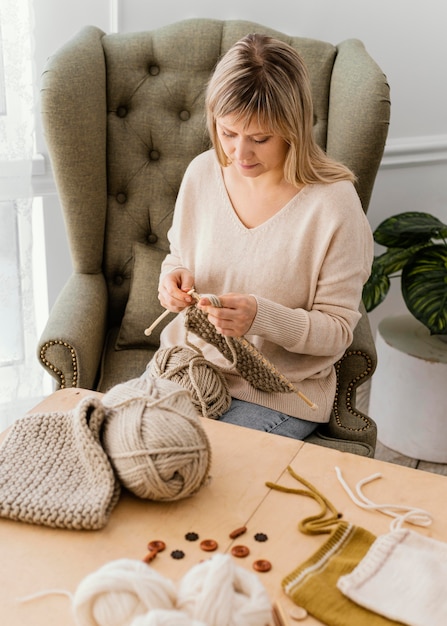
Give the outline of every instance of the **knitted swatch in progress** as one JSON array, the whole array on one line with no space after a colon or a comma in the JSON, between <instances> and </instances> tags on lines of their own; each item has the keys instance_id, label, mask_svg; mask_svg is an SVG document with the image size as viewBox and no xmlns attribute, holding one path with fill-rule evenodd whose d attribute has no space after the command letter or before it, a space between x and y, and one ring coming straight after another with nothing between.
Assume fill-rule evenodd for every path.
<instances>
[{"instance_id":1,"label":"knitted swatch in progress","mask_svg":"<svg viewBox=\"0 0 447 626\"><path fill-rule=\"evenodd\" d=\"M238 372L246 380L255 388L265 392L280 392L295 393L312 408L316 408L315 404L303 394L283 375L276 369L274 365L259 352L255 346L244 337L226 337L219 334L214 326L208 319L206 314L195 306L191 306L186 310L185 327L189 330L217 348Z\"/></svg>"}]
</instances>

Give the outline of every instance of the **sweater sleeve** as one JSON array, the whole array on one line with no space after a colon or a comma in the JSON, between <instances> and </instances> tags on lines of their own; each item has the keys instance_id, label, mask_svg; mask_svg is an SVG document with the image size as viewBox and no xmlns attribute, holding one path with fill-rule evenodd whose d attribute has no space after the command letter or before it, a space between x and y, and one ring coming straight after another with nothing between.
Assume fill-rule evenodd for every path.
<instances>
[{"instance_id":1,"label":"sweater sleeve","mask_svg":"<svg viewBox=\"0 0 447 626\"><path fill-rule=\"evenodd\" d=\"M254 294L257 300L257 314L248 334L258 336L271 343L279 345L291 352L316 356L331 356L340 357L352 341L354 329L360 318L359 307L363 286L370 273L373 256L373 239L371 229L360 205L353 207L351 202L349 207L350 215L349 220L342 214L336 227L332 230L326 225L326 230L330 232L320 267L313 296L309 301L308 308L289 308L267 298ZM320 225L314 225L319 232L324 233L325 224L323 220ZM296 280L300 280L299 272ZM308 258L312 257L311 250Z\"/></svg>"}]
</instances>

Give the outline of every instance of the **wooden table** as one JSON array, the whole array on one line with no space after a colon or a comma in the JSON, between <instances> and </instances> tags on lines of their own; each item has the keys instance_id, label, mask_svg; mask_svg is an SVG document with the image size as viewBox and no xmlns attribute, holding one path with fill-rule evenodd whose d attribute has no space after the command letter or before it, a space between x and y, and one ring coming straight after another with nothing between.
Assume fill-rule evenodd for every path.
<instances>
[{"instance_id":1,"label":"wooden table","mask_svg":"<svg viewBox=\"0 0 447 626\"><path fill-rule=\"evenodd\" d=\"M213 454L211 481L192 497L174 503L163 503L141 500L127 493L122 495L105 528L99 531L76 531L53 529L0 519L0 593L1 623L10 626L29 624L36 626L70 626L74 624L68 597L52 595L26 603L18 603L17 599L42 590L65 589L73 592L84 577L106 563L119 558L143 559L149 539L163 539L168 546L150 565L172 580L179 580L187 570L207 556L199 547L199 542L188 542L184 536L189 530L198 533L201 539L212 538L218 542L220 552L227 553L236 542L250 547L250 556L237 560L237 565L251 569L255 559L264 558L272 562L272 571L259 575L272 600L280 602L286 614L293 605L281 590L281 579L313 553L325 540L325 536L303 536L296 527L301 519L316 512L318 508L314 500L269 489L264 483L270 481L293 487L298 485L286 470L289 465L329 498L346 519L377 534L389 532L390 518L380 513L362 510L352 503L337 479L334 468L339 465L348 484L354 486L359 480L379 471L383 476L366 487L365 492L373 501L406 504L426 509L435 517L431 527L416 529L422 534L447 541L446 504L447 477L416 470L328 449L287 438L204 419ZM86 392L82 389L57 391L32 411L47 412L72 408ZM235 540L228 538L231 531L243 525L247 526L247 533ZM169 554L174 549L184 550L186 558L175 561ZM266 533L269 540L261 544L252 538L256 532ZM303 623L309 626L321 623L309 616Z\"/></svg>"}]
</instances>

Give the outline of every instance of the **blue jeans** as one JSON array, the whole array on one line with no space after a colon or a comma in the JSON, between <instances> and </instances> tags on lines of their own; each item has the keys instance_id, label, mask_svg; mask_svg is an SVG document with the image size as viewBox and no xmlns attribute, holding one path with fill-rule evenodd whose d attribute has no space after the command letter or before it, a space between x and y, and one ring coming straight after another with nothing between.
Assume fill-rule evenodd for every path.
<instances>
[{"instance_id":1,"label":"blue jeans","mask_svg":"<svg viewBox=\"0 0 447 626\"><path fill-rule=\"evenodd\" d=\"M317 428L318 424L313 422L289 416L278 411L262 406L233 398L229 410L218 419L220 421L258 430L276 434L296 439L303 440Z\"/></svg>"}]
</instances>

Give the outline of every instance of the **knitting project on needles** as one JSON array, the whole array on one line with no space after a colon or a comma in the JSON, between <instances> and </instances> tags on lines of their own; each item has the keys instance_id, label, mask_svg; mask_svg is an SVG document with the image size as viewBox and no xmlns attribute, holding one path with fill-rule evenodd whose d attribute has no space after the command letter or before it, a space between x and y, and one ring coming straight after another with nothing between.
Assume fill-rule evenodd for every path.
<instances>
[{"instance_id":1,"label":"knitting project on needles","mask_svg":"<svg viewBox=\"0 0 447 626\"><path fill-rule=\"evenodd\" d=\"M202 339L216 347L238 372L246 380L255 388L267 392L280 392L295 393L313 409L318 407L301 392L276 369L274 365L259 352L255 346L244 337L228 337L220 335L205 313L199 309L195 305L191 305L186 311L185 322L186 329L201 337ZM214 306L220 306L219 298L212 294L200 295L193 289L188 292L197 303L202 297L208 297ZM170 311L166 311L144 332L147 336L156 325Z\"/></svg>"}]
</instances>

